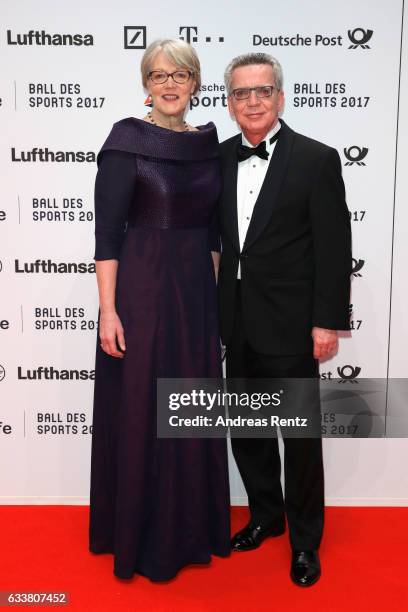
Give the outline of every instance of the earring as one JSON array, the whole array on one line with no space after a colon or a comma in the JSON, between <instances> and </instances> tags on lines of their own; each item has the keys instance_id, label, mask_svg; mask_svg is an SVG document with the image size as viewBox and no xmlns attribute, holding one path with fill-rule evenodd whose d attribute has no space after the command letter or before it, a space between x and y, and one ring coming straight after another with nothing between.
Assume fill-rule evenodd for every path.
<instances>
[{"instance_id":1,"label":"earring","mask_svg":"<svg viewBox=\"0 0 408 612\"><path fill-rule=\"evenodd\" d=\"M149 94L145 100L144 105L152 108L154 106L153 104L153 100L151 95Z\"/></svg>"}]
</instances>

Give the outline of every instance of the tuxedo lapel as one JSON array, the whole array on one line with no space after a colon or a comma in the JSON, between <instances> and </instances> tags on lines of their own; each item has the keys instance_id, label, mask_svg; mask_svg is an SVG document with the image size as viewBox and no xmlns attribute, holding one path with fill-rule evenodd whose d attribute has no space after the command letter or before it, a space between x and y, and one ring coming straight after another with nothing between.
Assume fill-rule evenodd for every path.
<instances>
[{"instance_id":1,"label":"tuxedo lapel","mask_svg":"<svg viewBox=\"0 0 408 612\"><path fill-rule=\"evenodd\" d=\"M236 151L238 146L241 141L240 133L233 141L223 160L223 192L221 200L222 204L221 209L222 222L225 229L237 252L239 253L240 249L238 227L237 198L237 182L238 164Z\"/></svg>"},{"instance_id":2,"label":"tuxedo lapel","mask_svg":"<svg viewBox=\"0 0 408 612\"><path fill-rule=\"evenodd\" d=\"M280 119L282 125L280 134L272 155L268 169L253 211L243 247L243 251L253 244L270 220L274 208L277 204L279 192L289 164L295 133ZM235 209L236 207L236 193L235 195Z\"/></svg>"}]
</instances>

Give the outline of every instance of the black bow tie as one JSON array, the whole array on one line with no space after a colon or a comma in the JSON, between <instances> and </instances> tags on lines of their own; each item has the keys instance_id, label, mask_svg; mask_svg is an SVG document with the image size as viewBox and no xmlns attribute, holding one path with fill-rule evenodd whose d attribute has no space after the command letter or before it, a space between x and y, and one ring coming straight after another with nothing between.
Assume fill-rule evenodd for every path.
<instances>
[{"instance_id":1,"label":"black bow tie","mask_svg":"<svg viewBox=\"0 0 408 612\"><path fill-rule=\"evenodd\" d=\"M266 149L266 141L262 141L255 147L250 147L246 146L241 143L238 145L237 152L238 163L239 162L249 159L251 156L255 155L261 158L261 159L268 160L269 154ZM270 140L270 145L277 140L279 134L279 130Z\"/></svg>"}]
</instances>

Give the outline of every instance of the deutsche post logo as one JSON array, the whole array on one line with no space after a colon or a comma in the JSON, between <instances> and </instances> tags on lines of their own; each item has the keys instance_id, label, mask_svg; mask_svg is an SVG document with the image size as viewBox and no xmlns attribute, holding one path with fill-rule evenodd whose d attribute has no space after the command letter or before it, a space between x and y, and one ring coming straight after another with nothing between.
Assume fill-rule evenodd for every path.
<instances>
[{"instance_id":1,"label":"deutsche post logo","mask_svg":"<svg viewBox=\"0 0 408 612\"><path fill-rule=\"evenodd\" d=\"M352 383L358 382L355 380L361 371L361 367L354 367L350 365L345 365L342 367L338 367L337 370L338 374L340 377L340 383L344 383L348 381Z\"/></svg>"},{"instance_id":2,"label":"deutsche post logo","mask_svg":"<svg viewBox=\"0 0 408 612\"><path fill-rule=\"evenodd\" d=\"M360 271L364 265L365 261L365 260L352 258L352 275L356 277L361 277L362 275Z\"/></svg>"},{"instance_id":3,"label":"deutsche post logo","mask_svg":"<svg viewBox=\"0 0 408 612\"><path fill-rule=\"evenodd\" d=\"M366 156L368 152L368 148L364 147L359 147L354 145L348 148L344 148L344 154L348 161L345 164L345 166L350 166L356 164L359 166L366 166L365 162L362 161Z\"/></svg>"},{"instance_id":4,"label":"deutsche post logo","mask_svg":"<svg viewBox=\"0 0 408 612\"><path fill-rule=\"evenodd\" d=\"M370 46L367 44L370 40L373 34L373 30L365 30L362 28L356 28L353 30L348 30L348 35L349 39L352 44L347 48L351 49L355 49L359 48L366 49L370 49Z\"/></svg>"}]
</instances>

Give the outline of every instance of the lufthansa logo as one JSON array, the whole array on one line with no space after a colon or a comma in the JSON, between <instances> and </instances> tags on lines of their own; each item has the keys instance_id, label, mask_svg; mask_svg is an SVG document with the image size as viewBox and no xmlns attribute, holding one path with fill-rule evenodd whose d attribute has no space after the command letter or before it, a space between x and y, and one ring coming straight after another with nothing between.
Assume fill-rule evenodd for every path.
<instances>
[{"instance_id":1,"label":"lufthansa logo","mask_svg":"<svg viewBox=\"0 0 408 612\"><path fill-rule=\"evenodd\" d=\"M352 258L353 265L352 270L352 275L355 277L362 277L362 274L360 274L360 271L364 265L365 261L361 259L358 260L354 258Z\"/></svg>"},{"instance_id":2,"label":"lufthansa logo","mask_svg":"<svg viewBox=\"0 0 408 612\"><path fill-rule=\"evenodd\" d=\"M345 365L345 366L337 368L337 372L341 379L338 383L344 383L348 381L352 383L358 383L355 379L359 375L361 371L361 367L354 367L350 365Z\"/></svg>"},{"instance_id":3,"label":"lufthansa logo","mask_svg":"<svg viewBox=\"0 0 408 612\"><path fill-rule=\"evenodd\" d=\"M78 263L74 262L54 262L50 259L46 260L42 260L38 259L33 262L23 262L18 259L15 259L15 273L46 273L44 274L56 273L62 274L69 273L95 273L95 263L93 262L88 263L82 262Z\"/></svg>"},{"instance_id":4,"label":"lufthansa logo","mask_svg":"<svg viewBox=\"0 0 408 612\"><path fill-rule=\"evenodd\" d=\"M60 33L49 34L43 30L39 31L30 30L25 33L14 33L10 30L7 30L7 45L16 45L31 46L35 45L44 46L94 46L94 40L92 34L58 34Z\"/></svg>"},{"instance_id":5,"label":"lufthansa logo","mask_svg":"<svg viewBox=\"0 0 408 612\"><path fill-rule=\"evenodd\" d=\"M349 39L352 44L347 48L352 49L357 49L359 46L363 49L368 49L371 47L367 43L371 38L373 34L373 30L365 30L361 28L356 28L353 30L348 30L348 35Z\"/></svg>"},{"instance_id":6,"label":"lufthansa logo","mask_svg":"<svg viewBox=\"0 0 408 612\"><path fill-rule=\"evenodd\" d=\"M146 26L124 26L124 49L146 49Z\"/></svg>"},{"instance_id":7,"label":"lufthansa logo","mask_svg":"<svg viewBox=\"0 0 408 612\"><path fill-rule=\"evenodd\" d=\"M6 374L5 369L0 363L0 382L4 379Z\"/></svg>"},{"instance_id":8,"label":"lufthansa logo","mask_svg":"<svg viewBox=\"0 0 408 612\"><path fill-rule=\"evenodd\" d=\"M55 162L59 163L84 162L92 163L96 161L96 154L91 151L53 151L45 147L35 147L31 150L18 152L15 147L11 147L11 161L20 163L33 162Z\"/></svg>"},{"instance_id":9,"label":"lufthansa logo","mask_svg":"<svg viewBox=\"0 0 408 612\"><path fill-rule=\"evenodd\" d=\"M368 152L368 148L364 147L359 147L354 145L348 148L344 148L344 154L348 161L345 164L345 166L350 166L356 164L359 166L365 166L366 164L362 160L366 157Z\"/></svg>"}]
</instances>

